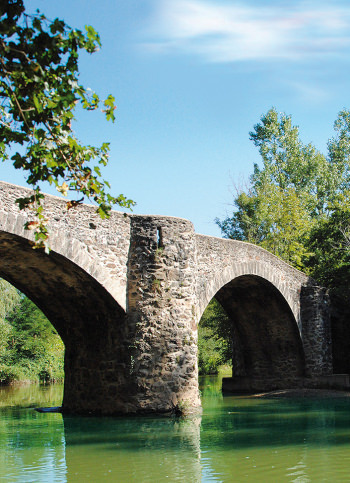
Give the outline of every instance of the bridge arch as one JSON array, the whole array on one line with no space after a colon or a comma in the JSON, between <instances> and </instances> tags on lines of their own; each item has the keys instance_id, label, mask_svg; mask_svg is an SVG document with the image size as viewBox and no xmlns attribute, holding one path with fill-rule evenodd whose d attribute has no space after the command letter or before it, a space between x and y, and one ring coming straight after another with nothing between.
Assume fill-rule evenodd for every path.
<instances>
[{"instance_id":1,"label":"bridge arch","mask_svg":"<svg viewBox=\"0 0 350 483\"><path fill-rule=\"evenodd\" d=\"M66 364L67 372L64 405L67 410L83 413L89 412L109 414L177 410L185 405L195 408L199 405L197 359L197 328L199 317L213 296L219 298L230 313L241 341L249 340L249 333L258 332L264 339L263 350L258 348L258 338L251 339L240 377L254 383L264 378L264 388L269 377L282 380L282 374L274 369L279 366L290 369L288 377L297 378L303 371L301 341L305 355L307 379L330 374L332 369L329 319L326 293L304 274L294 269L262 248L246 243L195 234L193 226L188 220L161 216L124 215L113 211L109 220L100 220L93 206L83 205L66 213L64 200L50 196L45 197L44 212L50 221L51 251L49 256L30 247L30 233L23 230L26 215L16 207L15 200L30 193L27 189L0 182L0 275L26 293L43 311L57 329L66 345ZM243 305L251 311L254 306L260 329L245 319L244 310L234 303L234 293L250 294ZM282 332L289 333L275 358L261 357L272 351L271 344L277 343ZM271 315L261 301L268 298L271 302L277 329L267 319ZM283 359L288 345L294 346L297 356ZM273 334L272 339L266 336L264 326Z\"/></svg>"},{"instance_id":2,"label":"bridge arch","mask_svg":"<svg viewBox=\"0 0 350 483\"><path fill-rule=\"evenodd\" d=\"M290 287L285 281L284 277L272 270L270 266L260 261L255 260L237 264L228 264L221 270L216 271L214 276L211 280L207 281L205 293L203 295L200 301L200 309L199 318L201 317L206 307L210 301L220 289L238 277L247 276L257 277L267 281L280 292L293 314L300 330L300 307L293 296L293 292L291 292Z\"/></svg>"},{"instance_id":3,"label":"bridge arch","mask_svg":"<svg viewBox=\"0 0 350 483\"><path fill-rule=\"evenodd\" d=\"M67 240L63 243L59 244L57 234L53 234L50 255L41 250L33 249L28 236L23 236L23 218L18 216L13 234L6 230L6 226L0 230L0 276L27 295L44 313L60 335L65 345L65 386L63 406L68 411L90 412L104 412L104 405L111 405L106 396L106 386L110 389L111 399L127 384L127 369L130 363L126 340L127 328L125 311L98 279L98 264L89 265L94 277L83 268L89 261L80 255L73 256L73 251L83 245L77 240ZM91 398L91 394L99 394L104 395L96 411L97 397ZM113 406L118 408L117 401ZM77 265L78 260L82 266Z\"/></svg>"},{"instance_id":4,"label":"bridge arch","mask_svg":"<svg viewBox=\"0 0 350 483\"><path fill-rule=\"evenodd\" d=\"M98 259L89 252L89 248L87 244L72 236L68 233L63 233L52 227L50 229L50 247L51 251L54 255L58 255L68 260L88 274L100 284L114 298L121 308L126 309L125 283L122 287L119 280L109 275L107 270L103 267ZM20 239L26 240L28 246L32 238L32 233L28 230L24 230L24 225L28 218L21 214L8 213L6 217L0 213L1 233L17 236Z\"/></svg>"},{"instance_id":5,"label":"bridge arch","mask_svg":"<svg viewBox=\"0 0 350 483\"><path fill-rule=\"evenodd\" d=\"M247 243L231 240L225 240L197 235L197 256L199 269L198 278L198 321L210 301L213 297L221 304L231 321L231 329L233 344L233 376L237 378L236 383L237 389L257 390L275 387L281 387L305 376L306 366L303 339L305 332L303 328L301 312L301 293L303 288L311 283L306 275L296 270L262 248Z\"/></svg>"},{"instance_id":6,"label":"bridge arch","mask_svg":"<svg viewBox=\"0 0 350 483\"><path fill-rule=\"evenodd\" d=\"M281 293L288 304L302 333L300 305L300 296L302 287L314 284L307 275L293 268L277 257L262 248L249 243L235 240L222 239L201 235L196 235L198 272L197 277L197 288L199 311L199 319L209 302L222 287L237 277L245 275L257 276L268 281Z\"/></svg>"},{"instance_id":7,"label":"bridge arch","mask_svg":"<svg viewBox=\"0 0 350 483\"><path fill-rule=\"evenodd\" d=\"M219 289L215 295L215 299L221 304L230 320L233 351L232 358L233 376L236 386L231 389L239 390L257 390L283 386L305 376L305 359L301 336L293 313L283 294L268 280L254 274L244 274L236 277Z\"/></svg>"}]
</instances>

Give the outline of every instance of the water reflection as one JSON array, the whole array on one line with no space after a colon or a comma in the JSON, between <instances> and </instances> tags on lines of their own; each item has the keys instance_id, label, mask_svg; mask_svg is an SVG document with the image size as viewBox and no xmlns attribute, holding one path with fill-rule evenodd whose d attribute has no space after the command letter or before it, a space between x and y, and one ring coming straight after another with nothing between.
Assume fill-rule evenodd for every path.
<instances>
[{"instance_id":1,"label":"water reflection","mask_svg":"<svg viewBox=\"0 0 350 483\"><path fill-rule=\"evenodd\" d=\"M63 421L60 414L53 414L44 420L43 416L33 410L15 409L1 410L0 427L0 473L5 481L17 482L44 481L65 481L66 468L65 459L65 445Z\"/></svg>"},{"instance_id":2,"label":"water reflection","mask_svg":"<svg viewBox=\"0 0 350 483\"><path fill-rule=\"evenodd\" d=\"M206 482L217 481L280 481L297 482L320 481L347 481L350 455L350 403L348 399L263 399L223 397L220 390L220 382L209 378L204 380L202 388L203 416L185 419L151 417L127 418L81 418L52 413L37 413L30 408L40 405L59 405L62 394L57 386L40 390L36 387L0 389L0 474L5 481L17 482L42 481L66 482L77 481L159 482L166 481Z\"/></svg>"},{"instance_id":3,"label":"water reflection","mask_svg":"<svg viewBox=\"0 0 350 483\"><path fill-rule=\"evenodd\" d=\"M39 406L53 406L56 402L56 405L60 405L63 397L63 385L41 385L29 384L27 385L0 386L0 409L8 407L33 408Z\"/></svg>"},{"instance_id":4,"label":"water reflection","mask_svg":"<svg viewBox=\"0 0 350 483\"><path fill-rule=\"evenodd\" d=\"M0 453L0 474L11 482L48 481L62 482L71 481L105 481L106 477L113 481L123 482L128 481L187 481L189 474L193 482L201 482L200 451L200 433L201 417L195 417L188 419L149 417L118 418L106 417L102 418L69 416L58 413L38 413L31 408L46 405L59 405L62 392L51 393L52 401L48 399L48 391L44 388L40 391L37 385L32 387L10 388L1 392L2 397L0 427L0 446L6 450Z\"/></svg>"},{"instance_id":5,"label":"water reflection","mask_svg":"<svg viewBox=\"0 0 350 483\"><path fill-rule=\"evenodd\" d=\"M187 420L163 418L81 418L64 416L66 447L67 476L69 480L78 476L83 479L91 479L98 482L101 477L109 476L116 481L188 481L189 474L193 482L201 481L200 470L200 417ZM80 458L83 450L85 459ZM85 465L88 459L89 465Z\"/></svg>"},{"instance_id":6,"label":"water reflection","mask_svg":"<svg viewBox=\"0 0 350 483\"><path fill-rule=\"evenodd\" d=\"M204 409L201 432L202 473L207 466L211 476L207 481L239 481L243 479L265 481L286 481L295 482L322 481L348 481L350 439L350 419L349 415L350 403L349 398L333 398L321 399L311 398L289 399L263 399L231 397L218 398L216 407L212 399L204 397L203 402Z\"/></svg>"}]
</instances>

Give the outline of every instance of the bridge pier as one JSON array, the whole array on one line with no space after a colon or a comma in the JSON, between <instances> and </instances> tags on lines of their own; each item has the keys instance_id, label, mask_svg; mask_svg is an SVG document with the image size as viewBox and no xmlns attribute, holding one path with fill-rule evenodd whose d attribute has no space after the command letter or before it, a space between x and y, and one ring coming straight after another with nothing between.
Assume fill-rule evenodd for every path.
<instances>
[{"instance_id":1,"label":"bridge pier","mask_svg":"<svg viewBox=\"0 0 350 483\"><path fill-rule=\"evenodd\" d=\"M302 286L300 297L301 301L300 305L301 333L305 357L305 373L306 377L311 378L319 376L326 376L331 375L333 371L332 356L332 344L330 314L329 299L326 289L322 287L314 286Z\"/></svg>"},{"instance_id":2,"label":"bridge pier","mask_svg":"<svg viewBox=\"0 0 350 483\"><path fill-rule=\"evenodd\" d=\"M130 332L130 370L135 382L135 412L149 412L186 411L195 410L200 407L198 384L197 349L197 329L195 317L196 303L195 279L192 274L195 267L195 236L193 225L188 221L175 218L134 216L131 221L131 238L128 265L128 300L127 309Z\"/></svg>"},{"instance_id":3,"label":"bridge pier","mask_svg":"<svg viewBox=\"0 0 350 483\"><path fill-rule=\"evenodd\" d=\"M197 360L197 329L195 317L195 279L193 275L195 260L195 236L192 224L184 220L155 217L141 217L133 216L130 226L130 245L127 264L127 300L126 313L122 315L111 308L103 313L103 334L96 338L96 333L86 338L86 344L74 336L74 330L70 331L66 344L66 375L63 411L108 414L161 413L197 411L200 406ZM91 314L95 319L98 315L94 310ZM95 320L95 327L101 325ZM89 325L85 319L85 327Z\"/></svg>"},{"instance_id":4,"label":"bridge pier","mask_svg":"<svg viewBox=\"0 0 350 483\"><path fill-rule=\"evenodd\" d=\"M348 377L333 374L332 365L331 331L329 301L326 289L318 286L311 285L300 288L300 337L302 345L303 357L292 361L290 356L286 359L288 363L283 369L283 359L262 370L248 370L245 364L240 364L242 357L238 358L238 371L235 370L232 378L223 378L223 390L229 392L252 392L269 391L277 389L308 388L344 388L349 387ZM258 347L263 345L263 340L258 326L255 322L253 326L257 334L257 344L254 351L256 355ZM271 356L267 358L272 361L277 352L273 338L269 339ZM269 297L268 311L269 315L264 322L265 327L271 318L271 297ZM269 333L274 328L278 327L278 322L283 314L281 312L270 328ZM253 320L257 320L261 312L243 323L245 328ZM239 305L245 313L249 312L244 307L244 300L241 295ZM298 359L302 364L302 370L295 371ZM239 353L243 351L238 339L234 345L238 345ZM249 352L249 342L245 346L245 353ZM291 337L286 347L291 348L292 339ZM283 331L286 337L286 325L283 323ZM237 358L234 353L233 368ZM296 346L291 351L296 355ZM253 340L252 333L249 340ZM240 318L244 319L244 313Z\"/></svg>"}]
</instances>

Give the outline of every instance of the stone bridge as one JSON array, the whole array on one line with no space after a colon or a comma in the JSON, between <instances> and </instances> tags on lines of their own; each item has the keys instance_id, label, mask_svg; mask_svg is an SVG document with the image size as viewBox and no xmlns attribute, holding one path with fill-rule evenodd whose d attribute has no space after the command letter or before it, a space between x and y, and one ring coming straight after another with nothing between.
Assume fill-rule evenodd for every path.
<instances>
[{"instance_id":1,"label":"stone bridge","mask_svg":"<svg viewBox=\"0 0 350 483\"><path fill-rule=\"evenodd\" d=\"M67 212L64 199L46 196L45 209L50 219L50 255L31 247L31 232L22 229L27 215L16 208L15 199L28 193L28 189L0 182L0 275L31 298L46 315L61 336L65 346L65 386L63 409L70 412L113 414L123 413L166 412L175 409L194 409L200 407L197 361L197 328L202 314L213 296L219 301L231 319L234 345L233 362L233 378L225 382L233 390L265 390L288 387L317 386L332 375L331 341L326 292L306 276L263 249L247 243L195 234L191 221L172 217L127 215L113 211L109 220L100 220L93 206L85 205Z\"/></svg>"}]
</instances>

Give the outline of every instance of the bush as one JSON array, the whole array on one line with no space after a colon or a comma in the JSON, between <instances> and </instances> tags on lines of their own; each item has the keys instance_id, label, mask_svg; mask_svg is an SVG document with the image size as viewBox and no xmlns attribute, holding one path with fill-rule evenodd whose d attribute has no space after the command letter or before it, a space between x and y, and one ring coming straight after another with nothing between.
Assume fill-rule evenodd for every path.
<instances>
[{"instance_id":1,"label":"bush","mask_svg":"<svg viewBox=\"0 0 350 483\"><path fill-rule=\"evenodd\" d=\"M21 381L26 380L25 375L25 371L20 367L16 365L12 365L0 364L0 385L8 385L12 384L17 381Z\"/></svg>"}]
</instances>

